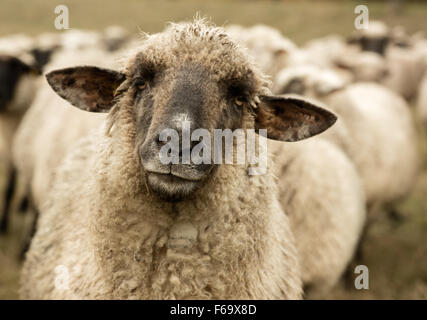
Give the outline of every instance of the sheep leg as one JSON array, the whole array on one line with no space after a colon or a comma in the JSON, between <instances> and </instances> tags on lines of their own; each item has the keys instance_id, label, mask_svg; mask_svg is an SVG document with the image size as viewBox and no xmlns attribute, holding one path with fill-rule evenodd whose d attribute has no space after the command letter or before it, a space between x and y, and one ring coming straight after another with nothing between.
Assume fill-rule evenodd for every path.
<instances>
[{"instance_id":1,"label":"sheep leg","mask_svg":"<svg viewBox=\"0 0 427 320\"><path fill-rule=\"evenodd\" d=\"M30 207L34 214L33 215L33 219L31 223L31 227L29 232L27 234L19 254L19 260L22 261L25 259L25 256L30 246L32 240L35 234L37 227L37 223L39 215L39 211L35 208L37 207L31 205Z\"/></svg>"},{"instance_id":2,"label":"sheep leg","mask_svg":"<svg viewBox=\"0 0 427 320\"><path fill-rule=\"evenodd\" d=\"M14 192L16 183L16 171L13 167L8 178L7 184L7 188L4 197L4 202L1 219L0 222L0 233L4 234L5 233L7 232L9 222L10 214L10 209Z\"/></svg>"},{"instance_id":3,"label":"sheep leg","mask_svg":"<svg viewBox=\"0 0 427 320\"><path fill-rule=\"evenodd\" d=\"M28 196L24 196L20 201L18 209L18 213L19 212L23 214L27 212L29 208L29 200Z\"/></svg>"},{"instance_id":4,"label":"sheep leg","mask_svg":"<svg viewBox=\"0 0 427 320\"><path fill-rule=\"evenodd\" d=\"M387 213L388 218L392 221L397 223L401 223L405 220L405 216L399 211L398 210L393 208L394 209L390 209Z\"/></svg>"}]
</instances>

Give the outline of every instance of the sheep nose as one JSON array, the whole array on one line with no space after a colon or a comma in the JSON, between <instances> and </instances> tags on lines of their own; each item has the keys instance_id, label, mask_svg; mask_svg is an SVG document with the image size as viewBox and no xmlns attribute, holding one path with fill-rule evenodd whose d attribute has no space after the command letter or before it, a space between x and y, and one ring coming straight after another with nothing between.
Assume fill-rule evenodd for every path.
<instances>
[{"instance_id":1,"label":"sheep nose","mask_svg":"<svg viewBox=\"0 0 427 320\"><path fill-rule=\"evenodd\" d=\"M200 139L193 141L190 140L191 135L187 136L189 137L184 138L182 133L179 129L175 129L175 130L177 134L173 137L170 135L166 135L166 139L164 134L162 136L160 132L156 135L155 142L156 143L158 148L160 148L169 143L176 143L177 145L172 147L176 147L179 151L179 157L181 158L183 154L187 153L191 154L191 152L196 145L200 143Z\"/></svg>"}]
</instances>

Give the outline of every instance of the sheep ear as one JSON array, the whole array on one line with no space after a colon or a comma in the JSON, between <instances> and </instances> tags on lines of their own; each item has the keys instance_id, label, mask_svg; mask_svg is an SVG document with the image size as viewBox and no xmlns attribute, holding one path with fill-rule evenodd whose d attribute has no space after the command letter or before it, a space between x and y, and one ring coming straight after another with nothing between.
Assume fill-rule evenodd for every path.
<instances>
[{"instance_id":1,"label":"sheep ear","mask_svg":"<svg viewBox=\"0 0 427 320\"><path fill-rule=\"evenodd\" d=\"M114 99L115 91L125 79L125 75L117 71L88 66L77 67L55 70L47 74L46 78L49 84L58 95L68 101L73 105L83 110L94 112L108 112L114 104Z\"/></svg>"},{"instance_id":2,"label":"sheep ear","mask_svg":"<svg viewBox=\"0 0 427 320\"><path fill-rule=\"evenodd\" d=\"M294 95L282 95L280 96L261 96L259 105L255 110L256 115L255 126L256 130L263 129L267 129L267 137L270 139L289 142L301 140L321 133L334 124L337 118L334 114L322 108L317 106L301 97Z\"/></svg>"}]
</instances>

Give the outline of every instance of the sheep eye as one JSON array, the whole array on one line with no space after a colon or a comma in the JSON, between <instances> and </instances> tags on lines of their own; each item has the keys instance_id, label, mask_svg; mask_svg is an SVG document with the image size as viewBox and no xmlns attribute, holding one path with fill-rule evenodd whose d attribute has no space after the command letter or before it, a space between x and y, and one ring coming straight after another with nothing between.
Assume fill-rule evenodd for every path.
<instances>
[{"instance_id":1,"label":"sheep eye","mask_svg":"<svg viewBox=\"0 0 427 320\"><path fill-rule=\"evenodd\" d=\"M144 90L147 86L147 82L145 80L141 79L136 82L136 87L140 90Z\"/></svg>"},{"instance_id":2,"label":"sheep eye","mask_svg":"<svg viewBox=\"0 0 427 320\"><path fill-rule=\"evenodd\" d=\"M238 106L242 106L246 101L245 97L243 96L239 96L234 99L234 103Z\"/></svg>"}]
</instances>

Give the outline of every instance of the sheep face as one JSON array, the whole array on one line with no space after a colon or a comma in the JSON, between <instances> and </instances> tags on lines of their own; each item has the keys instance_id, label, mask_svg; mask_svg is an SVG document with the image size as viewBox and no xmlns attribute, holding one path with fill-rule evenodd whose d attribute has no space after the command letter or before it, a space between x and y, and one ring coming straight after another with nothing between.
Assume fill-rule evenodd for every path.
<instances>
[{"instance_id":1,"label":"sheep face","mask_svg":"<svg viewBox=\"0 0 427 320\"><path fill-rule=\"evenodd\" d=\"M192 195L215 173L217 165L212 161L197 163L184 161L184 153L191 154L198 143L206 143L205 138L184 145L185 130L205 129L210 135L209 139L213 139L215 129L267 129L267 138L285 141L297 141L321 132L334 123L336 119L334 115L297 97L269 97L263 76L251 63L242 50L231 41L222 29L190 24L176 26L161 34L149 37L137 54L132 57L123 73L91 67L79 67L54 71L47 75L48 82L59 95L81 109L98 112L107 111L116 103L119 108L131 108L135 123L135 140L134 147L149 187L161 198L170 201L182 200ZM171 131L175 132L179 143L179 161L165 164L162 160L162 149L173 135L161 135Z\"/></svg>"},{"instance_id":2,"label":"sheep face","mask_svg":"<svg viewBox=\"0 0 427 320\"><path fill-rule=\"evenodd\" d=\"M275 81L274 92L278 94L290 94L294 93L318 98L329 94L341 89L345 86L345 80L333 71L327 69L323 69L313 66L304 66L300 67L289 67L281 70L276 77Z\"/></svg>"},{"instance_id":3,"label":"sheep face","mask_svg":"<svg viewBox=\"0 0 427 320\"><path fill-rule=\"evenodd\" d=\"M362 50L363 51L368 51L377 53L384 56L386 48L390 40L391 39L387 36L377 37L364 37L364 36L360 38L360 42L359 43Z\"/></svg>"},{"instance_id":4,"label":"sheep face","mask_svg":"<svg viewBox=\"0 0 427 320\"><path fill-rule=\"evenodd\" d=\"M380 55L384 55L387 47L391 40L391 36L389 28L381 21L370 21L368 29L359 30L348 39L348 43L352 44L356 44L360 47L362 51L367 51L374 52Z\"/></svg>"},{"instance_id":5,"label":"sheep face","mask_svg":"<svg viewBox=\"0 0 427 320\"><path fill-rule=\"evenodd\" d=\"M16 57L4 55L0 55L0 111L20 111L18 110L13 110L21 106L16 107L14 103L18 91L21 91L20 86L26 87L23 82L31 82L33 77L37 76L39 73L32 67L26 64ZM24 96L33 92L33 90L29 90L32 92L21 92L20 100ZM28 103L25 107L29 107L30 101Z\"/></svg>"}]
</instances>

